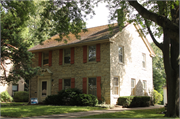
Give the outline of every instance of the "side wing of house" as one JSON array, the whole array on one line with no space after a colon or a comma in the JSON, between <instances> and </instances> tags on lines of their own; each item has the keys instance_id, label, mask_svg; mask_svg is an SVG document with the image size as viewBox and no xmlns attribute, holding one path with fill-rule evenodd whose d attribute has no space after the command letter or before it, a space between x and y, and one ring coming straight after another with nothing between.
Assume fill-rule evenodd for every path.
<instances>
[{"instance_id":1,"label":"side wing of house","mask_svg":"<svg viewBox=\"0 0 180 119\"><path fill-rule=\"evenodd\" d=\"M136 25L130 24L121 31L111 38L112 43L110 45L110 78L111 84L110 82L111 87L110 94L111 100L111 104L116 104L117 100L119 96L130 96L134 95L138 96L149 95L149 92L152 91L153 87L152 66L152 55L151 49L147 47L145 42L142 38L142 34L141 34L137 31L138 27Z\"/></svg>"},{"instance_id":2,"label":"side wing of house","mask_svg":"<svg viewBox=\"0 0 180 119\"><path fill-rule=\"evenodd\" d=\"M0 93L5 92L3 91L7 91L11 97L12 96L14 95L14 92L19 91L24 91L24 80L22 79L20 80L16 83L11 83L13 82L7 83L6 81L2 81L1 79L0 86ZM10 60L6 60L3 66L4 67L0 66L1 67L0 70L0 76L3 77L5 76L3 67L5 68L6 72L6 76L10 75L9 73L12 69L13 68L13 64Z\"/></svg>"}]
</instances>

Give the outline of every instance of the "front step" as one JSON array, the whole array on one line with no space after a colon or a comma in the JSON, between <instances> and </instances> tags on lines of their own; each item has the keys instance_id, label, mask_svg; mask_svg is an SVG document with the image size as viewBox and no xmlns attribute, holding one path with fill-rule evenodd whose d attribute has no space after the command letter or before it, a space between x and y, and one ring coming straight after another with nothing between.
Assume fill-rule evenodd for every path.
<instances>
[{"instance_id":1,"label":"front step","mask_svg":"<svg viewBox=\"0 0 180 119\"><path fill-rule=\"evenodd\" d=\"M115 105L114 108L123 108L123 106L119 105Z\"/></svg>"}]
</instances>

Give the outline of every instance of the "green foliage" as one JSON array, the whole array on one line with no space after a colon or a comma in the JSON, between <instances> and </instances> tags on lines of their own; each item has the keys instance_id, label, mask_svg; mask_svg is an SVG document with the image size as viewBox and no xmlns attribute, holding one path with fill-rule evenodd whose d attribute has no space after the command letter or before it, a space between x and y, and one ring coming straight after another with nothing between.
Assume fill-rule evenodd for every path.
<instances>
[{"instance_id":1,"label":"green foliage","mask_svg":"<svg viewBox=\"0 0 180 119\"><path fill-rule=\"evenodd\" d=\"M98 100L97 97L91 94L79 94L79 96L77 96L77 101L79 105L84 106L94 106L98 104Z\"/></svg>"},{"instance_id":2,"label":"green foliage","mask_svg":"<svg viewBox=\"0 0 180 119\"><path fill-rule=\"evenodd\" d=\"M7 91L3 91L5 92L0 93L0 102L12 102L13 98L11 97Z\"/></svg>"},{"instance_id":3,"label":"green foliage","mask_svg":"<svg viewBox=\"0 0 180 119\"><path fill-rule=\"evenodd\" d=\"M151 45L156 55L157 56L153 57L153 79L154 89L158 91L159 93L163 94L163 90L162 88L166 83L166 77L164 68L163 59L163 55L161 50L153 43L151 43Z\"/></svg>"},{"instance_id":4,"label":"green foliage","mask_svg":"<svg viewBox=\"0 0 180 119\"><path fill-rule=\"evenodd\" d=\"M118 105L122 105L124 107L145 107L150 106L150 97L148 96L122 96L124 97L119 97L118 100Z\"/></svg>"},{"instance_id":5,"label":"green foliage","mask_svg":"<svg viewBox=\"0 0 180 119\"><path fill-rule=\"evenodd\" d=\"M153 92L154 104L158 104L159 103L163 100L163 96L155 90Z\"/></svg>"},{"instance_id":6,"label":"green foliage","mask_svg":"<svg viewBox=\"0 0 180 119\"><path fill-rule=\"evenodd\" d=\"M14 97L13 98L15 102L28 102L29 98L29 92L25 91L18 91L14 93Z\"/></svg>"},{"instance_id":7,"label":"green foliage","mask_svg":"<svg viewBox=\"0 0 180 119\"><path fill-rule=\"evenodd\" d=\"M93 95L89 94L82 94L82 91L76 88L70 89L72 88L64 90L59 91L57 95L51 95L47 97L46 98L44 101L45 104L60 105L74 105L89 106L95 106L98 102L97 97Z\"/></svg>"}]
</instances>

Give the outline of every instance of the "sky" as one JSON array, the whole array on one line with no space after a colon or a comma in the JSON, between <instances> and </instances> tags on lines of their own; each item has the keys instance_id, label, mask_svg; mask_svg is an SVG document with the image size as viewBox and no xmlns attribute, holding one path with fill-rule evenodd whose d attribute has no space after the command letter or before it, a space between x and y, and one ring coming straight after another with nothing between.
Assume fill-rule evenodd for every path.
<instances>
[{"instance_id":1,"label":"sky","mask_svg":"<svg viewBox=\"0 0 180 119\"><path fill-rule=\"evenodd\" d=\"M106 25L108 24L108 20L111 18L108 18L109 14L109 11L107 7L106 9L106 5L105 3L101 3L98 5L99 6L94 8L96 15L94 15L92 19L88 18L88 20L85 20L87 24L86 25L87 28L90 28L98 26ZM146 37L150 43L153 42L150 36L151 35L146 35ZM162 36L159 40L159 38L155 38L160 42L161 42Z\"/></svg>"}]
</instances>

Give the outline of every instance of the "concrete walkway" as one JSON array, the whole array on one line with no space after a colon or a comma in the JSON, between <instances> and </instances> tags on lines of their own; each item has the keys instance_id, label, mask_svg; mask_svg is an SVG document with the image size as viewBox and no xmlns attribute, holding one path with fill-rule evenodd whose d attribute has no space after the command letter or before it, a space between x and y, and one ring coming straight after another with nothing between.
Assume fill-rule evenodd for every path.
<instances>
[{"instance_id":1,"label":"concrete walkway","mask_svg":"<svg viewBox=\"0 0 180 119\"><path fill-rule=\"evenodd\" d=\"M54 118L76 118L80 117L93 115L97 115L105 113L110 113L119 112L125 110L139 110L143 109L141 110L148 109L157 109L165 106L163 105L154 105L156 106L145 107L129 108L120 108L116 107L112 109L104 110L96 110L85 112L81 112L69 113L63 114L47 115L41 116L27 117L22 119L28 119L37 118L35 119L49 118L53 119ZM0 117L3 118L5 117Z\"/></svg>"}]
</instances>

